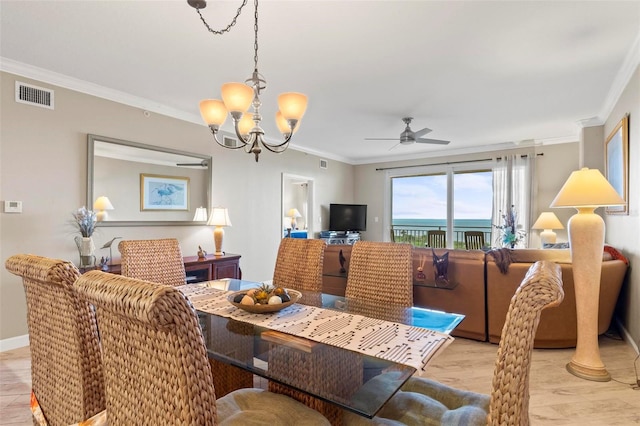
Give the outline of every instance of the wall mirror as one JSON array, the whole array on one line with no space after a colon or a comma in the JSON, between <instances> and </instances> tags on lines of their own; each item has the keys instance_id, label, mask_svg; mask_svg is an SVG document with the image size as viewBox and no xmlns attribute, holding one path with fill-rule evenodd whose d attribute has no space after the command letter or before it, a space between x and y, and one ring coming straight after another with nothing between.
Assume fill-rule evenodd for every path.
<instances>
[{"instance_id":1,"label":"wall mirror","mask_svg":"<svg viewBox=\"0 0 640 426\"><path fill-rule=\"evenodd\" d=\"M142 226L201 225L206 224L206 219L194 221L196 209L200 207L211 208L212 157L208 156L89 134L88 138L87 173L87 207L91 208L98 197L107 196L114 210L108 210L106 220L99 222L98 226Z\"/></svg>"}]
</instances>

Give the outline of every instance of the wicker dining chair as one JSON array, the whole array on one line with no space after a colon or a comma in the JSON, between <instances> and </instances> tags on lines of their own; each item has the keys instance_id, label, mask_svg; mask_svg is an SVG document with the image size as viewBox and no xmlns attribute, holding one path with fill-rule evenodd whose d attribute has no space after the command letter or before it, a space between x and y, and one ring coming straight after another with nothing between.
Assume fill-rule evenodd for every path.
<instances>
[{"instance_id":1,"label":"wicker dining chair","mask_svg":"<svg viewBox=\"0 0 640 426\"><path fill-rule=\"evenodd\" d=\"M391 321L396 319L387 317L389 301L392 300L395 306L404 306L408 308L413 307L412 245L404 243L358 241L353 245L345 293L347 299L370 302L366 304L367 310L358 314Z\"/></svg>"},{"instance_id":2,"label":"wicker dining chair","mask_svg":"<svg viewBox=\"0 0 640 426\"><path fill-rule=\"evenodd\" d=\"M303 298L300 303L317 305L322 302L319 295L322 291L322 285L323 279L322 274L326 244L325 240L319 239L305 239L283 238L280 243L274 270L272 285L302 291L318 292L318 300L308 300L309 296L303 294Z\"/></svg>"},{"instance_id":3,"label":"wicker dining chair","mask_svg":"<svg viewBox=\"0 0 640 426\"><path fill-rule=\"evenodd\" d=\"M446 231L442 230L428 230L427 233L427 247L434 248L446 248Z\"/></svg>"},{"instance_id":4,"label":"wicker dining chair","mask_svg":"<svg viewBox=\"0 0 640 426\"><path fill-rule=\"evenodd\" d=\"M22 277L27 305L27 320L31 361L31 382L32 390L49 425L70 425L87 419L105 409L104 382L101 361L101 353L95 315L89 304L79 297L72 286L81 273L71 262L26 254L19 254L6 259L5 266L9 272ZM38 424L34 418L34 425Z\"/></svg>"},{"instance_id":5,"label":"wicker dining chair","mask_svg":"<svg viewBox=\"0 0 640 426\"><path fill-rule=\"evenodd\" d=\"M186 284L186 277L182 253L178 240L173 238L165 239L141 240L121 240L118 246L121 255L121 275L168 285L178 286Z\"/></svg>"},{"instance_id":6,"label":"wicker dining chair","mask_svg":"<svg viewBox=\"0 0 640 426\"><path fill-rule=\"evenodd\" d=\"M534 340L542 309L559 305L564 297L560 265L547 261L539 261L532 265L513 297L505 321L495 363L491 395L485 395L453 388L432 380L415 377L410 378L397 394L387 403L372 421L349 413L345 414L345 422L353 426L378 424L391 425L492 425L499 426L510 425L525 426L529 424L529 381L531 358Z\"/></svg>"},{"instance_id":7,"label":"wicker dining chair","mask_svg":"<svg viewBox=\"0 0 640 426\"><path fill-rule=\"evenodd\" d=\"M101 335L108 422L115 425L134 425L151 424L204 426L209 425L329 425L328 420L315 411L285 396L254 388L235 391L217 400L203 337L194 308L185 296L174 287L92 270L78 279L75 286L79 294L95 306Z\"/></svg>"},{"instance_id":8,"label":"wicker dining chair","mask_svg":"<svg viewBox=\"0 0 640 426\"><path fill-rule=\"evenodd\" d=\"M167 285L178 286L186 284L186 277L183 258L178 240L172 238L168 239L142 240L124 240L120 242L118 247L121 253L122 275L125 276ZM212 359L210 363L215 372L214 381L219 397L236 390L253 386L253 375L237 367ZM221 336L219 337L233 340L234 336Z\"/></svg>"},{"instance_id":9,"label":"wicker dining chair","mask_svg":"<svg viewBox=\"0 0 640 426\"><path fill-rule=\"evenodd\" d=\"M485 245L484 233L480 231L465 231L464 234L465 242L465 246L466 250L477 250L482 249Z\"/></svg>"}]
</instances>

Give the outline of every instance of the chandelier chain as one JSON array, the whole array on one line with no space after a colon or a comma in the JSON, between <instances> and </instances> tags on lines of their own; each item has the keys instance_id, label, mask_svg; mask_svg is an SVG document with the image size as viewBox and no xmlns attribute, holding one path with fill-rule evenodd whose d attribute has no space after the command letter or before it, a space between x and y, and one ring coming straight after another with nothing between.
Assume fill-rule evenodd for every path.
<instances>
[{"instance_id":1,"label":"chandelier chain","mask_svg":"<svg viewBox=\"0 0 640 426\"><path fill-rule=\"evenodd\" d=\"M258 66L258 0L254 0L254 32L255 36L254 43L254 67L257 72Z\"/></svg>"},{"instance_id":2,"label":"chandelier chain","mask_svg":"<svg viewBox=\"0 0 640 426\"><path fill-rule=\"evenodd\" d=\"M243 0L242 6L238 7L237 12L230 24L228 24L226 28L219 30L215 30L209 26L205 19L201 13L199 8L195 8L201 20L209 32L214 34L221 35L225 33L230 31L230 30L236 23L237 19L240 15L243 8L247 3L247 0Z\"/></svg>"}]
</instances>

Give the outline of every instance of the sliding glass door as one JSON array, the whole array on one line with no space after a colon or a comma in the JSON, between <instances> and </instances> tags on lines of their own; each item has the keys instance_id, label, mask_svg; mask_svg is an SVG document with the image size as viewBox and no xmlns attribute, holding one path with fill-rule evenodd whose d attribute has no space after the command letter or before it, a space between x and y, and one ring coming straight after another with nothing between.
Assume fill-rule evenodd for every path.
<instances>
[{"instance_id":1,"label":"sliding glass door","mask_svg":"<svg viewBox=\"0 0 640 426\"><path fill-rule=\"evenodd\" d=\"M457 171L452 168L441 172L406 176L391 176L391 227L393 240L399 242L409 242L418 247L433 246L429 241L429 231L446 231L446 248L465 248L464 233L468 231L481 231L488 246L490 244L492 221L493 190L492 179L492 171L487 169L463 170Z\"/></svg>"}]
</instances>

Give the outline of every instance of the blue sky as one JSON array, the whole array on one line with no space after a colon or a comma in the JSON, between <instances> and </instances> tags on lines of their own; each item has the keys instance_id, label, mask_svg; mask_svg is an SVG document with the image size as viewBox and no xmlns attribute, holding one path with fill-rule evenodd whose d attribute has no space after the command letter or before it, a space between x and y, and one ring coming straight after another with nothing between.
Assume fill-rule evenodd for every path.
<instances>
[{"instance_id":1,"label":"blue sky","mask_svg":"<svg viewBox=\"0 0 640 426\"><path fill-rule=\"evenodd\" d=\"M446 175L433 175L429 176L422 176L393 178L393 219L446 219L446 201L447 197L446 184ZM454 175L454 219L491 219L492 209L492 172L462 173Z\"/></svg>"}]
</instances>

